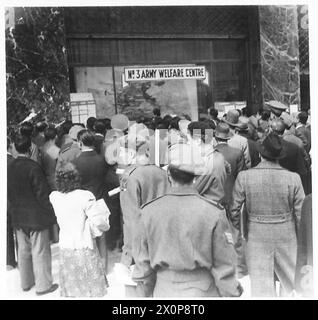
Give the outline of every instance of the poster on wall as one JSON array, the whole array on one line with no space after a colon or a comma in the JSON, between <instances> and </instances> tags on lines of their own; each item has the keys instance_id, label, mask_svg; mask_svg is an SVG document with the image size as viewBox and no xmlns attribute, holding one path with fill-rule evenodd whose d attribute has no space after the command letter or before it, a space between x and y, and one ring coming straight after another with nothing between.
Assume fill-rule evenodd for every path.
<instances>
[{"instance_id":1,"label":"poster on wall","mask_svg":"<svg viewBox=\"0 0 318 320\"><path fill-rule=\"evenodd\" d=\"M236 109L241 110L246 107L246 101L234 101L230 102L215 102L214 107L215 105L215 109L221 112L227 113L230 110Z\"/></svg>"},{"instance_id":2,"label":"poster on wall","mask_svg":"<svg viewBox=\"0 0 318 320\"><path fill-rule=\"evenodd\" d=\"M70 96L70 102L72 118L72 122L75 123L81 123L86 124L87 119L90 117L96 117L96 104L92 93L71 93Z\"/></svg>"}]
</instances>

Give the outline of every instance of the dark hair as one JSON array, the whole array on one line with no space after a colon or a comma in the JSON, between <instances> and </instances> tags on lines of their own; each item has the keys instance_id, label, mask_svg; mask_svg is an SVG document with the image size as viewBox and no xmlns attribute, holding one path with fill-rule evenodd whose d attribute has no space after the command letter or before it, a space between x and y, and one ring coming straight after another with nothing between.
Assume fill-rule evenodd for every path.
<instances>
[{"instance_id":1,"label":"dark hair","mask_svg":"<svg viewBox=\"0 0 318 320\"><path fill-rule=\"evenodd\" d=\"M49 127L45 129L44 134L45 140L47 141L55 139L55 138L57 135L57 130L53 127Z\"/></svg>"},{"instance_id":2,"label":"dark hair","mask_svg":"<svg viewBox=\"0 0 318 320\"><path fill-rule=\"evenodd\" d=\"M192 138L194 133L196 136L200 131L201 139L204 143L208 142L207 143L211 142L211 141L213 137L213 133L212 128L211 128L209 123L205 121L192 121L188 126L188 130Z\"/></svg>"},{"instance_id":3,"label":"dark hair","mask_svg":"<svg viewBox=\"0 0 318 320\"><path fill-rule=\"evenodd\" d=\"M96 122L94 124L94 129L95 133L98 133L104 135L106 134L106 125L104 121L102 120L96 120Z\"/></svg>"},{"instance_id":4,"label":"dark hair","mask_svg":"<svg viewBox=\"0 0 318 320\"><path fill-rule=\"evenodd\" d=\"M153 110L153 114L156 116L160 117L161 115L160 109L158 108L154 108Z\"/></svg>"},{"instance_id":5,"label":"dark hair","mask_svg":"<svg viewBox=\"0 0 318 320\"><path fill-rule=\"evenodd\" d=\"M87 120L86 124L86 128L91 131L93 131L94 127L94 125L97 120L95 117L89 117Z\"/></svg>"},{"instance_id":6,"label":"dark hair","mask_svg":"<svg viewBox=\"0 0 318 320\"><path fill-rule=\"evenodd\" d=\"M195 176L195 175L188 172L183 171L178 169L173 166L169 165L168 169L172 178L172 179L181 184L190 184L193 180Z\"/></svg>"},{"instance_id":7,"label":"dark hair","mask_svg":"<svg viewBox=\"0 0 318 320\"><path fill-rule=\"evenodd\" d=\"M112 129L111 124L111 119L107 118L102 119L103 123L104 122L106 130L111 130Z\"/></svg>"},{"instance_id":8,"label":"dark hair","mask_svg":"<svg viewBox=\"0 0 318 320\"><path fill-rule=\"evenodd\" d=\"M229 139L224 139L214 136L215 139L217 143L220 142L226 142L227 144L228 140Z\"/></svg>"},{"instance_id":9,"label":"dark hair","mask_svg":"<svg viewBox=\"0 0 318 320\"><path fill-rule=\"evenodd\" d=\"M68 134L70 130L73 125L72 121L68 120L66 120L61 126L63 134Z\"/></svg>"},{"instance_id":10,"label":"dark hair","mask_svg":"<svg viewBox=\"0 0 318 320\"><path fill-rule=\"evenodd\" d=\"M172 118L170 122L169 129L174 129L180 131L179 124L180 119L181 121L180 117L176 116Z\"/></svg>"},{"instance_id":11,"label":"dark hair","mask_svg":"<svg viewBox=\"0 0 318 320\"><path fill-rule=\"evenodd\" d=\"M21 125L20 130L21 135L28 136L26 137L31 137L33 132L33 127L32 123L28 122L25 122Z\"/></svg>"},{"instance_id":12,"label":"dark hair","mask_svg":"<svg viewBox=\"0 0 318 320\"><path fill-rule=\"evenodd\" d=\"M58 191L63 193L67 193L77 189L81 189L81 177L78 171L72 162L63 162L59 168L56 172L55 176L56 186Z\"/></svg>"},{"instance_id":13,"label":"dark hair","mask_svg":"<svg viewBox=\"0 0 318 320\"><path fill-rule=\"evenodd\" d=\"M266 110L264 110L261 115L261 119L264 121L267 121L270 117L270 111Z\"/></svg>"},{"instance_id":14,"label":"dark hair","mask_svg":"<svg viewBox=\"0 0 318 320\"><path fill-rule=\"evenodd\" d=\"M43 121L39 122L38 122L35 127L35 128L38 133L40 132L44 132L44 130L48 127L47 123L46 123Z\"/></svg>"},{"instance_id":15,"label":"dark hair","mask_svg":"<svg viewBox=\"0 0 318 320\"><path fill-rule=\"evenodd\" d=\"M24 154L28 152L31 146L31 138L28 136L20 134L17 134L14 139L14 143L15 149L16 149L18 153Z\"/></svg>"},{"instance_id":16,"label":"dark hair","mask_svg":"<svg viewBox=\"0 0 318 320\"><path fill-rule=\"evenodd\" d=\"M159 123L157 127L157 129L163 129L168 130L169 124L165 122L161 122L163 123Z\"/></svg>"},{"instance_id":17,"label":"dark hair","mask_svg":"<svg viewBox=\"0 0 318 320\"><path fill-rule=\"evenodd\" d=\"M165 115L162 120L163 120L162 122L167 126L167 130L169 128L172 118L170 115Z\"/></svg>"},{"instance_id":18,"label":"dark hair","mask_svg":"<svg viewBox=\"0 0 318 320\"><path fill-rule=\"evenodd\" d=\"M156 126L154 122L148 122L150 123L146 123L147 128L150 130L154 131L156 128Z\"/></svg>"},{"instance_id":19,"label":"dark hair","mask_svg":"<svg viewBox=\"0 0 318 320\"><path fill-rule=\"evenodd\" d=\"M183 114L182 117L182 119L185 119L189 121L192 121L190 116L187 114Z\"/></svg>"},{"instance_id":20,"label":"dark hair","mask_svg":"<svg viewBox=\"0 0 318 320\"><path fill-rule=\"evenodd\" d=\"M308 115L306 111L302 111L298 114L298 118L300 122L300 123L305 125L306 124L308 119Z\"/></svg>"},{"instance_id":21,"label":"dark hair","mask_svg":"<svg viewBox=\"0 0 318 320\"><path fill-rule=\"evenodd\" d=\"M218 110L217 110L214 108L210 108L209 112L210 116L214 117L212 118L217 118L218 116Z\"/></svg>"},{"instance_id":22,"label":"dark hair","mask_svg":"<svg viewBox=\"0 0 318 320\"><path fill-rule=\"evenodd\" d=\"M248 114L248 110L247 107L245 107L241 109L242 115L242 116L246 116L247 118Z\"/></svg>"},{"instance_id":23,"label":"dark hair","mask_svg":"<svg viewBox=\"0 0 318 320\"><path fill-rule=\"evenodd\" d=\"M209 119L206 119L202 122L205 122L208 126L209 128L215 130L216 128L215 122L213 120Z\"/></svg>"},{"instance_id":24,"label":"dark hair","mask_svg":"<svg viewBox=\"0 0 318 320\"><path fill-rule=\"evenodd\" d=\"M95 145L95 138L93 133L88 130L84 129L84 130L79 131L77 136L77 140L82 142L84 146L90 147L94 147Z\"/></svg>"}]
</instances>

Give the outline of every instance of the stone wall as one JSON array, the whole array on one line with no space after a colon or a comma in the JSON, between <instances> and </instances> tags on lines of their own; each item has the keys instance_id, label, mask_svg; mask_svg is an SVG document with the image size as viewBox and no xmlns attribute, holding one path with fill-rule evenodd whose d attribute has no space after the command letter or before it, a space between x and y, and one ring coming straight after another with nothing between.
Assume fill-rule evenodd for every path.
<instances>
[{"instance_id":1,"label":"stone wall","mask_svg":"<svg viewBox=\"0 0 318 320\"><path fill-rule=\"evenodd\" d=\"M69 81L65 41L63 10L60 8L44 7L30 8L15 8L15 25L6 29L6 68L7 90L7 123L11 125L17 124L21 121L33 110L36 112L41 112L41 117L49 121L59 122L69 115Z\"/></svg>"},{"instance_id":2,"label":"stone wall","mask_svg":"<svg viewBox=\"0 0 318 320\"><path fill-rule=\"evenodd\" d=\"M300 89L299 66L298 24L297 19L297 6L259 6L259 13L260 35L261 62L262 70L262 80L263 98L265 101L270 100L279 100L287 105L294 104L300 104Z\"/></svg>"}]
</instances>

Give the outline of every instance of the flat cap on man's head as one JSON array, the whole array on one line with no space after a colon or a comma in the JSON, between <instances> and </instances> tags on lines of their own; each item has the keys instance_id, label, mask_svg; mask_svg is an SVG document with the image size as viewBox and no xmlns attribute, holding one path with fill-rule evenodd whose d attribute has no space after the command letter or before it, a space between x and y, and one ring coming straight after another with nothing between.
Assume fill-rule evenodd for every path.
<instances>
[{"instance_id":1,"label":"flat cap on man's head","mask_svg":"<svg viewBox=\"0 0 318 320\"><path fill-rule=\"evenodd\" d=\"M77 140L77 136L80 131L83 130L83 127L79 125L74 125L74 127L73 125L69 131L69 136L70 136L72 140L76 141Z\"/></svg>"}]
</instances>

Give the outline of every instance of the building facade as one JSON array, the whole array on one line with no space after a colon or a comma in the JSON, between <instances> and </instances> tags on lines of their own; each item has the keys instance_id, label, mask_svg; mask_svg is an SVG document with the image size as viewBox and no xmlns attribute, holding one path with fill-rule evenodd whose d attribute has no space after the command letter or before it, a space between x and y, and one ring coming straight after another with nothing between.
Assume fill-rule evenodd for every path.
<instances>
[{"instance_id":1,"label":"building facade","mask_svg":"<svg viewBox=\"0 0 318 320\"><path fill-rule=\"evenodd\" d=\"M64 31L70 92L92 92L96 105L96 113L99 118L111 117L114 113L125 113L132 119L151 116L153 108L160 108L163 114L188 114L194 119L198 119L207 113L207 109L221 102L245 102L249 114L253 113L262 107L265 100L278 100L288 105L296 104L303 109L309 109L308 21L307 6L297 6L171 6L167 7L72 7L58 8L61 19L61 27ZM152 81L125 82L124 75L125 67L164 67L204 66L206 71L206 80L191 79ZM26 13L20 11L20 16Z\"/></svg>"}]
</instances>

